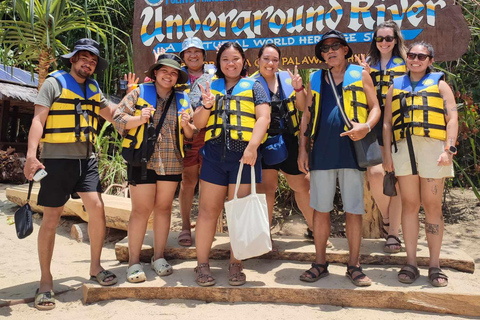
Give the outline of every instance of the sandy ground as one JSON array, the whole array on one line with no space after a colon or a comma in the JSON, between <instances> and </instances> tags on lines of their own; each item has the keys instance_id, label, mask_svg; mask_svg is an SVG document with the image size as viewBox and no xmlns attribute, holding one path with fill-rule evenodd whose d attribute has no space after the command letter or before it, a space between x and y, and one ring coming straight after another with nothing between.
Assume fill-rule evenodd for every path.
<instances>
[{"instance_id":1,"label":"sandy ground","mask_svg":"<svg viewBox=\"0 0 480 320\"><path fill-rule=\"evenodd\" d=\"M164 319L190 319L194 318L215 319L274 319L278 320L298 318L349 319L456 319L460 317L398 310L368 309L286 304L248 303L208 303L200 301L168 300L126 300L108 301L87 305L83 305L81 286L88 281L89 246L71 239L69 235L72 224L78 222L74 219L63 219L58 229L52 265L52 272L55 278L54 287L57 294L57 306L54 310L46 312L37 311L33 306L33 298L40 274L36 249L36 239L42 216L36 215L34 222L34 234L23 240L17 240L14 225L8 224L8 217L12 215L18 207L6 200L5 189L9 185L0 185L0 243L2 252L0 260L0 305L11 303L11 305L0 307L0 316L7 316L12 319L44 319L54 317L67 317L72 320L91 318L99 319L126 318L135 319L142 318L147 319L160 316ZM444 241L453 242L475 259L477 271L480 266L480 209L477 199L469 192L463 193L456 189L447 196L448 209L445 218L447 223ZM124 232L110 229L105 244L102 257L103 266L117 273L125 272L126 264L121 264L115 258L114 248L115 242L126 236ZM300 235L306 230L302 218L297 215L290 215L274 230L282 235ZM177 206L172 217L172 229L177 230L181 227ZM480 274L478 270L473 276L476 281L480 280Z\"/></svg>"}]
</instances>

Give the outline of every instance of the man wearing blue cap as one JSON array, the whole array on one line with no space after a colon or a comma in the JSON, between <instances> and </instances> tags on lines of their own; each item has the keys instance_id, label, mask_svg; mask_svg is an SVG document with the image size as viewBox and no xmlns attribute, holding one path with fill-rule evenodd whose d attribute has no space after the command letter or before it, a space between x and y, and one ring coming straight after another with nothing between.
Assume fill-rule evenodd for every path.
<instances>
[{"instance_id":1,"label":"man wearing blue cap","mask_svg":"<svg viewBox=\"0 0 480 320\"><path fill-rule=\"evenodd\" d=\"M37 170L44 169L48 174L42 179L37 204L44 206L44 214L38 237L38 250L41 272L40 284L35 296L35 307L40 310L49 310L55 307L53 288L53 279L50 268L53 252L56 230L65 204L73 193L78 193L89 216L89 231L91 252L90 279L104 285L114 285L118 278L111 272L103 269L100 263L101 252L105 235L105 222L104 205L101 198L102 191L99 179L98 164L93 145L98 128L99 115L111 122L115 109L108 102L102 93L97 82L90 76L101 73L108 67L108 62L100 57L99 43L91 39L85 38L77 41L73 51L59 57L70 68L70 72L55 71L50 74L41 87L35 102L35 113L29 133L27 159L24 170L25 175L30 181ZM41 157L43 164L36 157L39 141L44 142Z\"/></svg>"},{"instance_id":2,"label":"man wearing blue cap","mask_svg":"<svg viewBox=\"0 0 480 320\"><path fill-rule=\"evenodd\" d=\"M353 142L363 139L379 120L380 110L374 87L369 73L359 66L349 64L347 60L353 53L341 32L332 30L325 33L315 48L316 57L328 65L328 69L318 71L312 74L306 101L312 101L312 106L305 110L301 124L299 154L298 161L299 169L306 173L310 172L310 180L311 194L310 205L314 210L314 239L316 250L316 259L309 269L300 276L300 281L313 282L329 275L326 257L326 245L330 232L330 213L333 209L333 203L338 178L346 220L346 232L349 248L349 257L346 276L357 286L370 286L372 281L363 273L359 261L362 227L362 214L364 214L363 190L364 170L358 166L354 150ZM353 127L350 131L345 129L345 121L339 108L343 108ZM309 156L306 150L307 146L311 147Z\"/></svg>"}]
</instances>

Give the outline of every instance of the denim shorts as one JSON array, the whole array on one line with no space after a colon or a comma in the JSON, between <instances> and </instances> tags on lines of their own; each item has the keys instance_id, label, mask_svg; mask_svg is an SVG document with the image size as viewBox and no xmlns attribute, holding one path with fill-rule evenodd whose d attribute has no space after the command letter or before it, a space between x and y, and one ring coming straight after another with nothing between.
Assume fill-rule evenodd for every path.
<instances>
[{"instance_id":1,"label":"denim shorts","mask_svg":"<svg viewBox=\"0 0 480 320\"><path fill-rule=\"evenodd\" d=\"M200 151L203 156L203 161L201 169L200 179L213 184L227 186L230 184L236 184L236 181L241 159L244 153L225 150L224 152L224 146L207 142L204 147ZM260 154L257 150L257 160L255 166L254 165L256 183L261 183L261 165ZM241 184L251 184L251 171L248 165L244 167L242 173Z\"/></svg>"}]
</instances>

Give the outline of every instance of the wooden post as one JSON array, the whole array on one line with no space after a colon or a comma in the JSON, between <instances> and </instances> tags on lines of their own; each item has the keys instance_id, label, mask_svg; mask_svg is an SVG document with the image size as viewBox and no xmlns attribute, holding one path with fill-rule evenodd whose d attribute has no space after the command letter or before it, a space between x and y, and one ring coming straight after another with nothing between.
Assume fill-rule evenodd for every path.
<instances>
[{"instance_id":1,"label":"wooden post","mask_svg":"<svg viewBox=\"0 0 480 320\"><path fill-rule=\"evenodd\" d=\"M382 219L381 214L375 202L371 193L369 184L367 179L367 175L365 173L364 184L364 204L366 213L363 216L362 234L363 238L381 238L381 225Z\"/></svg>"},{"instance_id":2,"label":"wooden post","mask_svg":"<svg viewBox=\"0 0 480 320\"><path fill-rule=\"evenodd\" d=\"M2 102L2 106L0 114L1 123L0 121L1 128L0 131L0 141L2 142L6 142L7 140L7 136L9 119L9 115L10 101L8 100L3 100Z\"/></svg>"}]
</instances>

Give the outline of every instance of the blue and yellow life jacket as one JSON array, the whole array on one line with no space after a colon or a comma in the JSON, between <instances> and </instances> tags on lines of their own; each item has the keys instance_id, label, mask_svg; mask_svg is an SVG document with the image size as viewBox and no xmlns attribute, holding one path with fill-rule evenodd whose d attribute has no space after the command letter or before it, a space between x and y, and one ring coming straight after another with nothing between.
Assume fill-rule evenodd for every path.
<instances>
[{"instance_id":1,"label":"blue and yellow life jacket","mask_svg":"<svg viewBox=\"0 0 480 320\"><path fill-rule=\"evenodd\" d=\"M368 115L368 109L367 98L364 92L362 76L363 67L351 64L346 69L342 85L343 89L343 105L346 115L350 121L360 123L366 123ZM321 89L322 78L327 70L319 70L311 75L310 81L313 98L313 104L310 108L311 116L307 131L311 138L315 138L316 133L320 120L318 117L320 115L321 105ZM346 125L345 126L345 131L349 131Z\"/></svg>"},{"instance_id":2,"label":"blue and yellow life jacket","mask_svg":"<svg viewBox=\"0 0 480 320\"><path fill-rule=\"evenodd\" d=\"M85 93L81 88L74 78L68 73L64 71L54 71L48 75L54 78L59 82L61 89L61 94L54 102L50 108L43 132L43 136L41 141L48 143L67 143L84 142L88 141L93 143L96 139L100 107L100 91L98 83L93 79L87 78L85 84Z\"/></svg>"},{"instance_id":3,"label":"blue and yellow life jacket","mask_svg":"<svg viewBox=\"0 0 480 320\"><path fill-rule=\"evenodd\" d=\"M271 112L271 116L274 117L280 118L281 122L285 122L286 124L285 128L275 129L269 128L267 132L268 135L274 135L286 132L296 135L298 135L299 129L299 117L298 112L295 106L296 98L294 89L291 83L291 78L287 71L279 71L277 74L278 81L281 91L281 101L270 102L270 104L277 103L279 112L278 114ZM260 73L251 76L251 78L258 80L263 87L270 98L270 91L267 83Z\"/></svg>"},{"instance_id":4,"label":"blue and yellow life jacket","mask_svg":"<svg viewBox=\"0 0 480 320\"><path fill-rule=\"evenodd\" d=\"M205 141L207 141L221 136L221 134L229 134L230 138L234 140L245 141L250 141L256 120L254 99L253 98L253 86L256 81L249 78L241 78L234 88L231 95L226 95L225 80L223 77L212 82L210 89L215 96L215 102L208 119L206 130ZM267 136L265 133L265 140Z\"/></svg>"},{"instance_id":5,"label":"blue and yellow life jacket","mask_svg":"<svg viewBox=\"0 0 480 320\"><path fill-rule=\"evenodd\" d=\"M406 138L406 134L407 130L414 135L433 138L440 140L446 140L446 124L443 99L440 94L438 85L439 81L443 79L444 74L439 71L434 73L427 73L418 83L414 90L412 87L410 77L407 75L394 79L393 84L392 107L392 126L394 142Z\"/></svg>"},{"instance_id":6,"label":"blue and yellow life jacket","mask_svg":"<svg viewBox=\"0 0 480 320\"><path fill-rule=\"evenodd\" d=\"M398 77L403 75L407 72L405 61L400 57L392 57L386 66L386 70L381 70L381 63L379 62L375 65L370 66L370 74L372 78L374 86L375 86L378 100L381 108L383 109L385 103L386 95L390 86L393 84L393 80Z\"/></svg>"},{"instance_id":7,"label":"blue and yellow life jacket","mask_svg":"<svg viewBox=\"0 0 480 320\"><path fill-rule=\"evenodd\" d=\"M134 116L140 116L142 108L151 107L156 108L157 102L157 93L154 83L139 84L140 92L136 105ZM176 131L177 133L177 145L181 153L182 157L184 157L184 140L183 131L180 125L182 112L188 110L190 105L190 101L187 94L179 91L175 91L175 95L177 110L177 118L178 118ZM141 149L144 136L144 132L147 127L146 123L135 128L130 129L123 141L122 146L123 148L132 149ZM152 115L155 114L153 110Z\"/></svg>"}]
</instances>

